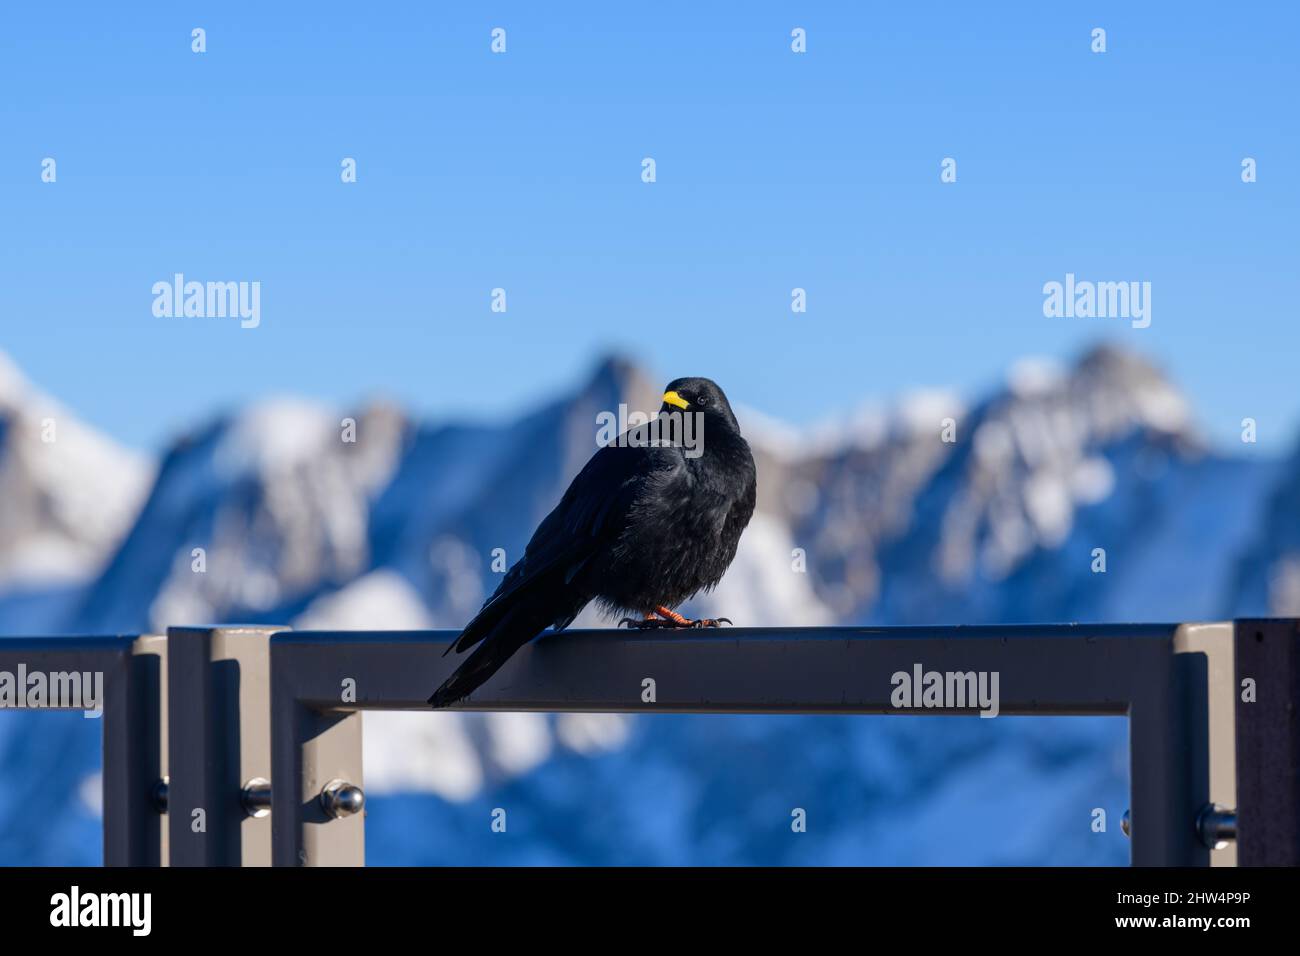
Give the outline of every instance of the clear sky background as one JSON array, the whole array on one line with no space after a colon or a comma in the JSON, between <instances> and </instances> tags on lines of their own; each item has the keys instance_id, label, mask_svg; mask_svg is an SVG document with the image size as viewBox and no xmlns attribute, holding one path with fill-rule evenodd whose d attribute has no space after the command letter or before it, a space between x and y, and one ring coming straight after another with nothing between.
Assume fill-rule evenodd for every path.
<instances>
[{"instance_id":1,"label":"clear sky background","mask_svg":"<svg viewBox=\"0 0 1300 956\"><path fill-rule=\"evenodd\" d=\"M1298 129L1300 3L704 3L5 3L0 20L0 350L85 419L133 446L158 450L182 425L271 394L297 393L341 404L382 392L429 416L508 414L577 381L603 351L624 350L663 377L709 374L738 402L798 424L921 385L945 385L978 397L1023 355L1069 357L1103 337L1153 356L1191 395L1207 432L1228 445L1245 415L1259 419L1261 445L1300 441L1300 282ZM1152 282L1152 327L1135 331L1123 320L1044 318L1042 285L1069 272L1088 279ZM229 319L155 318L151 285L179 271L191 279L261 281L262 327L246 331ZM341 158L356 157L359 183L340 183ZM792 287L808 289L808 313L790 313ZM490 289L507 289L508 313L489 311ZM507 29L508 53L490 53L490 30ZM957 159L958 183L940 183L940 160ZM1107 29L1108 53L1090 52L1090 30ZM791 53L790 30L807 29L808 53ZM208 53L191 53L191 28L206 28ZM1240 161L1257 159L1259 182L1241 183ZM58 183L39 181L45 156L57 159ZM658 182L640 182L644 156L656 158Z\"/></svg>"}]
</instances>

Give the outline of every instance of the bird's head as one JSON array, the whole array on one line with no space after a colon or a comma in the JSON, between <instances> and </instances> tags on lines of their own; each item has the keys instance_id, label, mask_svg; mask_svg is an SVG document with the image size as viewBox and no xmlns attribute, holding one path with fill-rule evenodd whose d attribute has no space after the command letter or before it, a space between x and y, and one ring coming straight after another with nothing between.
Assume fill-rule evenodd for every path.
<instances>
[{"instance_id":1,"label":"bird's head","mask_svg":"<svg viewBox=\"0 0 1300 956\"><path fill-rule=\"evenodd\" d=\"M708 378L678 378L669 383L665 391L661 413L681 412L686 413L697 413L705 416L706 421L724 422L732 430L738 430L738 424L727 399L720 387Z\"/></svg>"}]
</instances>

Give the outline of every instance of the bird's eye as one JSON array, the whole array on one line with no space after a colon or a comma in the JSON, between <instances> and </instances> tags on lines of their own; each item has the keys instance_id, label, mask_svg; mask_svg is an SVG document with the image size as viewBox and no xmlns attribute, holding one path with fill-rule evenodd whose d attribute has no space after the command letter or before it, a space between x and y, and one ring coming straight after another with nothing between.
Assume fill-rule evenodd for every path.
<instances>
[{"instance_id":1,"label":"bird's eye","mask_svg":"<svg viewBox=\"0 0 1300 956\"><path fill-rule=\"evenodd\" d=\"M704 407L709 404L707 395L701 395L696 398L695 404L700 407Z\"/></svg>"}]
</instances>

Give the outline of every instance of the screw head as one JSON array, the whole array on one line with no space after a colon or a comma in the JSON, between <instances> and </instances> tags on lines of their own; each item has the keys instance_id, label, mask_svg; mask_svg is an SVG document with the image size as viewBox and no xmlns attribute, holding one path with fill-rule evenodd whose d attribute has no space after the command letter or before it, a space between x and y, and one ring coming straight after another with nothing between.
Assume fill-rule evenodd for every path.
<instances>
[{"instance_id":1,"label":"screw head","mask_svg":"<svg viewBox=\"0 0 1300 956\"><path fill-rule=\"evenodd\" d=\"M365 800L364 793L361 788L341 779L336 779L329 782L322 790L320 797L321 806L327 815L334 818L341 818L363 812Z\"/></svg>"},{"instance_id":2,"label":"screw head","mask_svg":"<svg viewBox=\"0 0 1300 956\"><path fill-rule=\"evenodd\" d=\"M271 785L268 779L257 777L249 780L243 787L241 791L241 803L246 813L252 818L263 818L271 813Z\"/></svg>"},{"instance_id":3,"label":"screw head","mask_svg":"<svg viewBox=\"0 0 1300 956\"><path fill-rule=\"evenodd\" d=\"M1198 815L1196 823L1197 832L1202 844L1211 849L1223 849L1231 842L1236 840L1237 830L1237 816L1235 811L1216 804L1207 804Z\"/></svg>"},{"instance_id":4,"label":"screw head","mask_svg":"<svg viewBox=\"0 0 1300 956\"><path fill-rule=\"evenodd\" d=\"M151 794L154 807L159 814L166 814L168 810L169 792L169 777L165 776L155 783Z\"/></svg>"}]
</instances>

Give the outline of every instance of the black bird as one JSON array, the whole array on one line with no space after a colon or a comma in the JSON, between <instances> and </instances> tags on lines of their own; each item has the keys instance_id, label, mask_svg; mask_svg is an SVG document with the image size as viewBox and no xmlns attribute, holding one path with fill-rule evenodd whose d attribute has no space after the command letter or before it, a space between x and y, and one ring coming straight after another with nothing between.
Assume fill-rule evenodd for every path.
<instances>
[{"instance_id":1,"label":"black bird","mask_svg":"<svg viewBox=\"0 0 1300 956\"><path fill-rule=\"evenodd\" d=\"M727 619L690 621L672 608L719 583L735 555L739 540L755 509L756 465L723 391L708 378L680 378L668 384L659 416L599 449L569 486L558 505L539 525L521 557L448 651L478 647L428 700L435 709L457 702L483 684L511 655L549 626L562 631L593 599L604 611L644 616L622 621L636 627L716 627Z\"/></svg>"}]
</instances>

